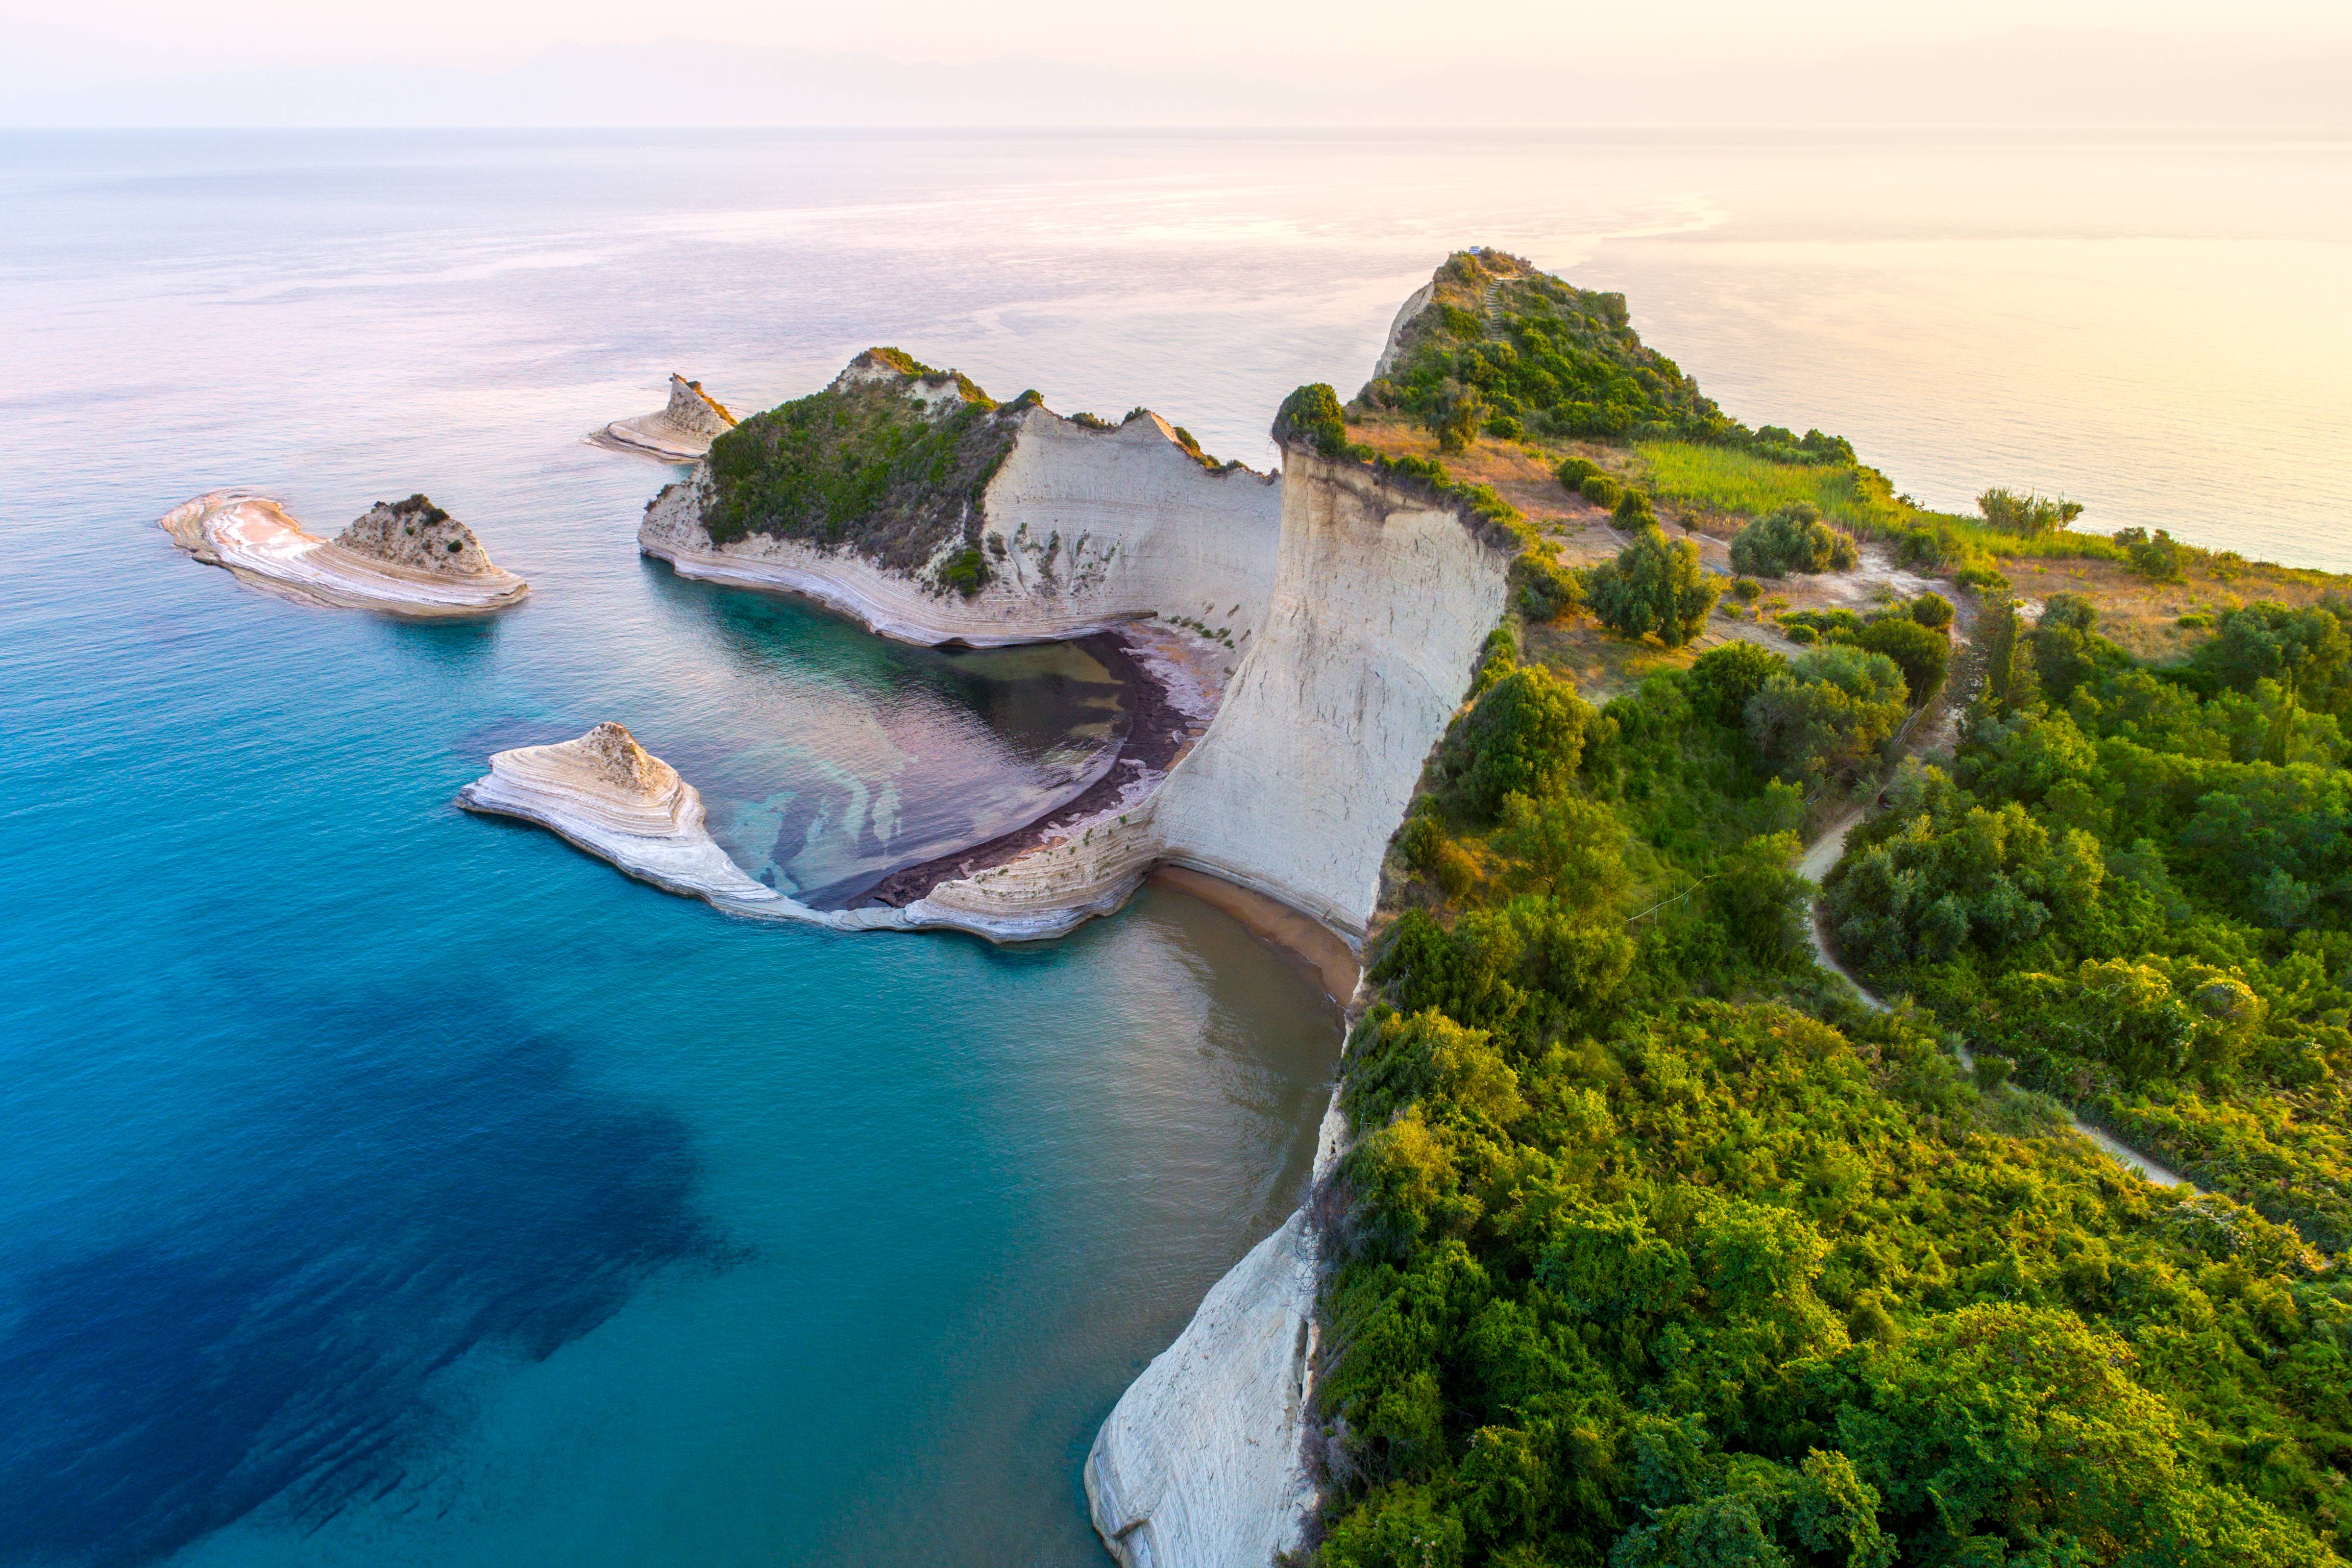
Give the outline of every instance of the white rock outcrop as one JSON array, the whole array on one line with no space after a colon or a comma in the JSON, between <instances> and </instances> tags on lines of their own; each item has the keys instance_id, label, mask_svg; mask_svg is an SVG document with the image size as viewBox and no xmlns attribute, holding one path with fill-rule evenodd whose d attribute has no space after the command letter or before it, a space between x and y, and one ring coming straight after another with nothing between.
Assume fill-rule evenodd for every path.
<instances>
[{"instance_id":1,"label":"white rock outcrop","mask_svg":"<svg viewBox=\"0 0 2352 1568\"><path fill-rule=\"evenodd\" d=\"M1153 815L1163 858L1254 889L1317 918L1359 943L1377 899L1381 863L1426 759L1465 698L1480 646L1504 613L1512 546L1492 541L1450 502L1394 483L1364 465L1286 447L1280 564L1267 618L1230 684L1214 723L1161 790Z\"/></svg>"},{"instance_id":2,"label":"white rock outcrop","mask_svg":"<svg viewBox=\"0 0 2352 1568\"><path fill-rule=\"evenodd\" d=\"M1084 1479L1095 1528L1124 1568L1264 1568L1299 1545L1317 1497L1317 1482L1307 1454L1318 1331L1315 1311L1321 1281L1320 1238L1304 1205L1213 1286L1180 1337L1127 1390L1096 1436L1085 1466ZM1328 1180L1339 1156L1346 1126L1335 1092L1320 1128L1310 1193Z\"/></svg>"},{"instance_id":3,"label":"white rock outcrop","mask_svg":"<svg viewBox=\"0 0 2352 1568\"><path fill-rule=\"evenodd\" d=\"M175 543L202 563L224 567L243 583L301 603L369 610L413 618L443 618L478 616L509 607L528 596L529 583L492 563L471 531L419 495L399 503L379 503L332 542L312 535L271 498L243 490L208 492L173 510L158 521Z\"/></svg>"},{"instance_id":4,"label":"white rock outcrop","mask_svg":"<svg viewBox=\"0 0 2352 1568\"><path fill-rule=\"evenodd\" d=\"M1112 428L1094 428L1034 405L1024 412L1010 447L982 495L980 544L990 562L991 580L971 597L939 590L923 577L890 570L849 550L824 551L799 541L761 534L715 546L702 521L709 492L705 470L664 489L650 505L639 531L640 548L688 577L800 595L852 616L880 635L912 643L994 646L1077 637L1150 616L1194 626L1237 651L1262 618L1274 579L1283 500L1276 479L1240 467L1213 471L1190 454L1163 419L1147 413ZM963 548L961 535L941 546L945 554Z\"/></svg>"},{"instance_id":5,"label":"white rock outcrop","mask_svg":"<svg viewBox=\"0 0 2352 1568\"><path fill-rule=\"evenodd\" d=\"M1245 472L1211 474L1188 456L1156 416L1097 431L1034 408L986 493L983 538L1000 563L988 587L968 601L856 555L761 535L716 548L701 524L697 481L667 487L647 510L640 546L688 575L812 596L903 641L989 646L1078 635L1151 615L1200 630L1235 657L1215 721L1150 800L1131 801L1069 837L929 895L932 909L1012 930L1050 924L1056 910L1113 910L1156 863L1171 862L1225 878L1307 913L1359 943L1376 899L1381 860L1424 760L1463 698L1480 644L1503 613L1511 550L1488 539L1449 502L1352 462L1291 448L1277 487Z\"/></svg>"},{"instance_id":6,"label":"white rock outcrop","mask_svg":"<svg viewBox=\"0 0 2352 1568\"><path fill-rule=\"evenodd\" d=\"M709 835L700 795L668 765L642 748L628 730L608 721L571 742L509 750L493 754L489 773L459 790L457 803L470 811L511 816L539 824L633 876L673 893L703 898L721 907L761 906L777 901L780 895L744 874Z\"/></svg>"},{"instance_id":7,"label":"white rock outcrop","mask_svg":"<svg viewBox=\"0 0 2352 1568\"><path fill-rule=\"evenodd\" d=\"M1084 636L1150 616L1197 626L1207 637L1239 648L1265 615L1282 523L1282 489L1275 478L1241 468L1209 471L1155 413L1101 431L1031 405L981 500L981 546L990 561L989 584L968 598L844 550L825 550L763 532L716 546L702 523L709 482L702 470L653 496L636 545L690 578L803 595L900 641L989 647Z\"/></svg>"},{"instance_id":8,"label":"white rock outcrop","mask_svg":"<svg viewBox=\"0 0 2352 1568\"><path fill-rule=\"evenodd\" d=\"M597 445L671 463L694 463L710 453L710 443L735 427L735 416L727 411L727 405L702 390L702 384L671 372L669 381L669 402L656 413L638 415L635 419L616 419L587 438Z\"/></svg>"},{"instance_id":9,"label":"white rock outcrop","mask_svg":"<svg viewBox=\"0 0 2352 1568\"><path fill-rule=\"evenodd\" d=\"M1129 1568L1267 1568L1278 1552L1294 1548L1315 1491L1303 1455L1308 1361L1318 1272L1303 1208L1263 1241L1213 1286L1181 1334L1129 1387L1097 1434L1083 1472L1094 1524L1116 1557Z\"/></svg>"},{"instance_id":10,"label":"white rock outcrop","mask_svg":"<svg viewBox=\"0 0 2352 1568\"><path fill-rule=\"evenodd\" d=\"M746 875L709 834L700 795L667 764L646 750L624 726L607 721L572 741L497 752L488 773L460 789L457 803L467 810L533 822L629 875L671 893L700 899L729 913L757 919L786 921L845 931L955 930L1004 942L1061 936L1088 919L1113 911L1132 891L1133 882L1115 882L1108 893L1023 900L967 897L971 879L950 880L906 907L820 911ZM1049 842L1040 853L1050 857L1060 843Z\"/></svg>"}]
</instances>

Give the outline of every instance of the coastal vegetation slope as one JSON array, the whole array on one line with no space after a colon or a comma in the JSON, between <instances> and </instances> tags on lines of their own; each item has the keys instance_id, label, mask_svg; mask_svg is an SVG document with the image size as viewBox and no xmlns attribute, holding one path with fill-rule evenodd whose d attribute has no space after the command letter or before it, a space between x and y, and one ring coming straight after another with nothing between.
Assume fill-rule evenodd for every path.
<instances>
[{"instance_id":1,"label":"coastal vegetation slope","mask_svg":"<svg viewBox=\"0 0 2352 1568\"><path fill-rule=\"evenodd\" d=\"M1323 1565L2340 1563L2352 1471L2352 1286L2343 1275L2348 929L2344 897L2345 585L2131 537L2075 533L2063 505L1992 489L1974 521L1916 509L1833 437L1736 426L1630 335L1620 309L1490 252L1449 259L1329 442L1472 494L1522 539L1510 607L1394 841L1339 1098L1355 1140L1317 1201L1329 1240L1315 1387ZM1800 843L1858 806L1869 812L1821 900L1829 937L1896 1005L1876 1012L1814 962ZM2294 591L2232 604L2138 654L2100 633L2214 577ZM2154 1187L2068 1130L2070 1108L2160 1153L2210 1190ZM2020 600L2011 571L2097 571L2103 594ZM1767 587L1731 571L1730 541L1755 527L1790 575Z\"/></svg>"}]
</instances>

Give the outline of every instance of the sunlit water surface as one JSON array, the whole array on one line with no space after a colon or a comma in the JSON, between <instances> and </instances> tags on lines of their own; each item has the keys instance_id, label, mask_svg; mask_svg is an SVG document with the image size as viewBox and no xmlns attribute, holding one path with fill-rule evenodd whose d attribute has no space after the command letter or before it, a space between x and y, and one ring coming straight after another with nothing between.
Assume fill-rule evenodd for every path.
<instances>
[{"instance_id":1,"label":"sunlit water surface","mask_svg":"<svg viewBox=\"0 0 2352 1568\"><path fill-rule=\"evenodd\" d=\"M1742 418L1840 430L1922 500L1955 506L1988 482L2066 489L2107 527L2138 521L2289 562L2349 567L2352 166L2341 147L1541 141L428 135L0 138L0 1562L226 1564L1095 1563L1076 1473L1095 1423L1219 1274L1297 1198L1337 1030L1295 968L1201 905L1160 893L1048 949L753 927L635 885L538 832L464 817L448 802L490 751L620 719L704 786L729 849L784 886L836 889L1034 812L1118 716L1117 689L1081 647L961 655L893 647L806 607L682 582L634 552L635 518L668 469L582 446L584 430L656 405L673 368L752 408L810 389L872 342L1111 416L1149 403L1225 453L1265 463L1268 411L1299 380L1361 381L1398 301L1455 244L1498 243L1631 299L1637 325ZM278 603L178 557L151 520L193 492L254 485L329 528L380 500L425 489L536 585L527 606L490 626L417 628Z\"/></svg>"}]
</instances>

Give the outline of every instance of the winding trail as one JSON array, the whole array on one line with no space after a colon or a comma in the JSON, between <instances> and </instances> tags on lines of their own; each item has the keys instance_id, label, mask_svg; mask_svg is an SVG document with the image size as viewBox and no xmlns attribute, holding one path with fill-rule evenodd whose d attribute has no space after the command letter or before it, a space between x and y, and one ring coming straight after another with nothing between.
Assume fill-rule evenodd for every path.
<instances>
[{"instance_id":1,"label":"winding trail","mask_svg":"<svg viewBox=\"0 0 2352 1568\"><path fill-rule=\"evenodd\" d=\"M2117 1163L2157 1186L2189 1186L2201 1196L2206 1190L2068 1111L2070 1126ZM1796 870L1817 887L1842 858L1846 839L1864 814L1856 809L1832 825L1798 860ZM1864 1005L1874 1011L1888 1011L1886 1004L1859 981L1834 955L1822 931L1818 900L1808 910L1806 931L1821 964L1848 981ZM1973 1058L1964 1043L1954 1046L1963 1068L1973 1069Z\"/></svg>"}]
</instances>

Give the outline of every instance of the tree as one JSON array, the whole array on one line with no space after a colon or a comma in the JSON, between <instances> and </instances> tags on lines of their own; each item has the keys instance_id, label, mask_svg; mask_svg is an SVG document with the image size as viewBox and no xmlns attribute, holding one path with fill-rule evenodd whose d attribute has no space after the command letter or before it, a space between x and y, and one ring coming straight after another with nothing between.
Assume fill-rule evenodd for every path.
<instances>
[{"instance_id":1,"label":"tree","mask_svg":"<svg viewBox=\"0 0 2352 1568\"><path fill-rule=\"evenodd\" d=\"M1427 423L1438 438L1440 451L1447 453L1462 452L1486 425L1489 415L1488 404L1478 389L1448 377L1433 398Z\"/></svg>"},{"instance_id":2,"label":"tree","mask_svg":"<svg viewBox=\"0 0 2352 1568\"><path fill-rule=\"evenodd\" d=\"M1951 651L1945 637L1908 617L1891 616L1865 625L1857 639L1857 646L1892 659L1901 671L1913 705L1924 702L1944 681Z\"/></svg>"},{"instance_id":3,"label":"tree","mask_svg":"<svg viewBox=\"0 0 2352 1568\"><path fill-rule=\"evenodd\" d=\"M1700 631L1722 590L1704 571L1696 545L1687 540L1670 542L1654 522L1644 528L1612 561L1592 567L1587 576L1587 597L1595 616L1611 630L1630 639L1654 634L1669 647L1683 646Z\"/></svg>"},{"instance_id":4,"label":"tree","mask_svg":"<svg viewBox=\"0 0 2352 1568\"><path fill-rule=\"evenodd\" d=\"M1791 572L1805 574L1851 570L1858 562L1858 552L1852 537L1823 523L1819 509L1809 503L1795 503L1743 527L1730 542L1730 557L1734 571L1742 574L1780 578Z\"/></svg>"},{"instance_id":5,"label":"tree","mask_svg":"<svg viewBox=\"0 0 2352 1568\"><path fill-rule=\"evenodd\" d=\"M1850 777L1873 751L1894 733L1905 712L1905 686L1900 669L1885 656L1850 646L1829 645L1802 653L1751 698L1746 710L1747 725L1759 754L1789 777L1811 783Z\"/></svg>"},{"instance_id":6,"label":"tree","mask_svg":"<svg viewBox=\"0 0 2352 1568\"><path fill-rule=\"evenodd\" d=\"M1780 654L1747 640L1732 640L1698 657L1688 674L1693 707L1724 725L1740 724L1748 700L1775 676L1786 672L1789 661Z\"/></svg>"},{"instance_id":7,"label":"tree","mask_svg":"<svg viewBox=\"0 0 2352 1568\"><path fill-rule=\"evenodd\" d=\"M1541 801L1562 791L1576 773L1594 710L1565 684L1540 667L1517 668L1488 688L1460 723L1450 744L1453 768L1469 808L1482 817L1492 817L1514 792Z\"/></svg>"}]
</instances>

